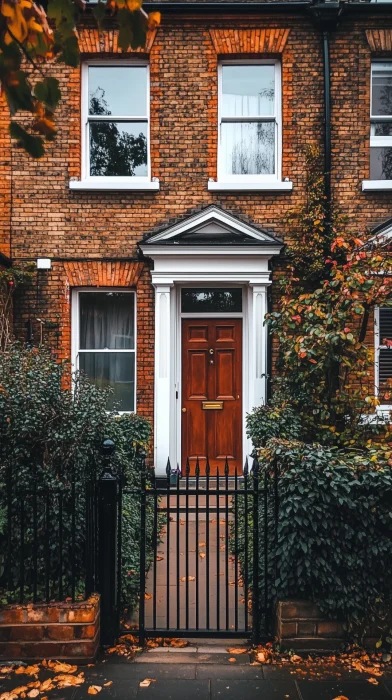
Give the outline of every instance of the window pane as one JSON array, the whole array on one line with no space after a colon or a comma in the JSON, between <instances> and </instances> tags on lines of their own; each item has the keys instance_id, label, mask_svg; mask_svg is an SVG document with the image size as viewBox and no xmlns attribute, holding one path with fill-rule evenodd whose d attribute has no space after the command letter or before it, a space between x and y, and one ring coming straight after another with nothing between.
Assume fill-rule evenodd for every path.
<instances>
[{"instance_id":1,"label":"window pane","mask_svg":"<svg viewBox=\"0 0 392 700\"><path fill-rule=\"evenodd\" d=\"M223 169L226 174L233 175L250 175L275 174L275 124L271 122L263 123L221 123L221 145Z\"/></svg>"},{"instance_id":2,"label":"window pane","mask_svg":"<svg viewBox=\"0 0 392 700\"><path fill-rule=\"evenodd\" d=\"M134 307L135 301L134 294L115 292L82 293L82 291L79 295L80 311L80 349L134 349L135 345L134 330Z\"/></svg>"},{"instance_id":3,"label":"window pane","mask_svg":"<svg viewBox=\"0 0 392 700\"><path fill-rule=\"evenodd\" d=\"M376 136L392 136L392 122L377 122L372 125L373 127L373 134Z\"/></svg>"},{"instance_id":4,"label":"window pane","mask_svg":"<svg viewBox=\"0 0 392 700\"><path fill-rule=\"evenodd\" d=\"M147 176L147 123L143 122L126 123L122 122L91 122L89 126L90 130L90 176Z\"/></svg>"},{"instance_id":5,"label":"window pane","mask_svg":"<svg viewBox=\"0 0 392 700\"><path fill-rule=\"evenodd\" d=\"M190 289L183 289L181 302L182 312L188 313L197 312L242 312L242 291L240 288L228 289L202 289L192 288Z\"/></svg>"},{"instance_id":6,"label":"window pane","mask_svg":"<svg viewBox=\"0 0 392 700\"><path fill-rule=\"evenodd\" d=\"M275 80L275 65L267 65L229 66L222 66L222 90L223 94L222 107L222 115L226 117L231 116L274 116Z\"/></svg>"},{"instance_id":7,"label":"window pane","mask_svg":"<svg viewBox=\"0 0 392 700\"><path fill-rule=\"evenodd\" d=\"M386 147L372 147L370 150L370 179L377 180L392 179L392 148Z\"/></svg>"},{"instance_id":8,"label":"window pane","mask_svg":"<svg viewBox=\"0 0 392 700\"><path fill-rule=\"evenodd\" d=\"M372 115L392 115L392 63L378 63L373 65L372 72Z\"/></svg>"},{"instance_id":9,"label":"window pane","mask_svg":"<svg viewBox=\"0 0 392 700\"><path fill-rule=\"evenodd\" d=\"M89 104L89 114L98 115L131 116L147 117L147 66L89 66L88 70Z\"/></svg>"},{"instance_id":10,"label":"window pane","mask_svg":"<svg viewBox=\"0 0 392 700\"><path fill-rule=\"evenodd\" d=\"M384 339L392 340L392 307L385 308L379 308L379 344L382 345L384 344Z\"/></svg>"},{"instance_id":11,"label":"window pane","mask_svg":"<svg viewBox=\"0 0 392 700\"><path fill-rule=\"evenodd\" d=\"M115 407L122 411L134 411L135 373L135 353L85 353L81 352L79 355L79 369L85 373L94 383L97 387L104 388L110 387L114 390L114 394L110 396L108 403L108 410L112 409L114 405L120 403L120 405Z\"/></svg>"}]
</instances>

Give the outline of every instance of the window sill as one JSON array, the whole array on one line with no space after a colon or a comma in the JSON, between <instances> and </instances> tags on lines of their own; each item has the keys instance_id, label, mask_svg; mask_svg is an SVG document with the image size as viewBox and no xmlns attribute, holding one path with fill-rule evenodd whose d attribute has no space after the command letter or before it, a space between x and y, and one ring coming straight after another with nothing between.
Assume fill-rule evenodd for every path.
<instances>
[{"instance_id":1,"label":"window sill","mask_svg":"<svg viewBox=\"0 0 392 700\"><path fill-rule=\"evenodd\" d=\"M138 181L132 182L131 180L127 181L116 181L115 179L107 178L99 181L89 180L69 180L69 190L90 191L159 191L160 187L160 183L158 178L154 178L150 181Z\"/></svg>"},{"instance_id":2,"label":"window sill","mask_svg":"<svg viewBox=\"0 0 392 700\"><path fill-rule=\"evenodd\" d=\"M392 191L392 180L362 180L362 191L366 192L367 191Z\"/></svg>"},{"instance_id":3,"label":"window sill","mask_svg":"<svg viewBox=\"0 0 392 700\"><path fill-rule=\"evenodd\" d=\"M259 192L285 192L292 191L293 187L292 181L281 181L261 182L255 181L243 182L239 181L225 182L221 182L210 179L208 182L208 191L225 192Z\"/></svg>"}]
</instances>

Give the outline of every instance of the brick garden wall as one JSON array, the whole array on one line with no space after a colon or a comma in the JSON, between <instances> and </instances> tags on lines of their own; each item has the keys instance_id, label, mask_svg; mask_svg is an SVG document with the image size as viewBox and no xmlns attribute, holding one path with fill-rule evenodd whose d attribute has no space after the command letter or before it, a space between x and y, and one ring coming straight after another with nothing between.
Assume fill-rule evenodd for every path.
<instances>
[{"instance_id":1,"label":"brick garden wall","mask_svg":"<svg viewBox=\"0 0 392 700\"><path fill-rule=\"evenodd\" d=\"M310 143L322 145L323 111L321 38L308 19L296 16L172 17L164 15L161 28L149 37L146 53L150 63L151 99L151 152L152 176L161 179L159 193L69 191L69 178L80 177L80 70L54 66L53 73L60 79L63 98L57 117L58 133L56 143L47 145L45 157L35 162L16 148L10 149L0 114L0 133L6 157L1 165L0 247L6 253L10 234L14 259L54 258L52 271L38 274L37 284L20 297L16 310L16 328L24 336L26 318L52 320L59 327L43 330L47 341L64 357L70 357L70 290L79 282L64 259L74 258L78 270L83 269L82 282L87 285L106 282L118 287L127 264L138 265L137 242L153 229L212 203L270 229L287 241L287 213L305 202L305 148ZM207 190L208 178L217 176L217 66L220 55L238 57L272 56L281 57L283 93L283 146L282 175L293 180L293 193L214 193ZM349 217L348 229L363 237L371 227L391 216L389 193L361 193L361 180L369 177L369 122L371 49L365 31L376 24L372 19L343 20L331 39L333 172L332 190L335 206ZM149 281L149 267L145 263L137 281L126 279L138 294L138 410L153 418L153 296ZM101 42L93 32L81 31L81 46L85 57L123 58L117 50L115 33L107 34ZM107 258L104 277L94 275L96 260ZM120 272L113 279L111 265Z\"/></svg>"},{"instance_id":2,"label":"brick garden wall","mask_svg":"<svg viewBox=\"0 0 392 700\"><path fill-rule=\"evenodd\" d=\"M100 636L100 621L99 594L93 594L87 601L79 603L54 603L44 604L10 605L0 608L0 659L11 660L39 660L43 658L67 660L75 660L79 663L87 663L94 660L98 651Z\"/></svg>"},{"instance_id":3,"label":"brick garden wall","mask_svg":"<svg viewBox=\"0 0 392 700\"><path fill-rule=\"evenodd\" d=\"M347 640L347 635L343 621L331 620L325 616L317 605L309 601L291 600L278 603L276 611L276 636L283 649L291 649L305 653L314 651L323 652L338 651ZM368 630L368 635L364 640L365 647L373 650L380 635L376 625Z\"/></svg>"}]
</instances>

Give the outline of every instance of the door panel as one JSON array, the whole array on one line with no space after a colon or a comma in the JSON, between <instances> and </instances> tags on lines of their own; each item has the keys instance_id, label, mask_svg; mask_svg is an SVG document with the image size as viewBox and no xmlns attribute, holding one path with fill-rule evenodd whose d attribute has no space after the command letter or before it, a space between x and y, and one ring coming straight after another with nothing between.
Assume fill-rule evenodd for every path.
<instances>
[{"instance_id":1,"label":"door panel","mask_svg":"<svg viewBox=\"0 0 392 700\"><path fill-rule=\"evenodd\" d=\"M182 324L182 457L183 467L188 457L193 474L197 456L201 462L200 466L204 469L207 456L213 471L218 467L222 475L227 456L231 474L235 468L242 469L242 319L210 319L201 321L192 319L183 319ZM221 402L222 406L211 410L203 406L204 401Z\"/></svg>"}]
</instances>

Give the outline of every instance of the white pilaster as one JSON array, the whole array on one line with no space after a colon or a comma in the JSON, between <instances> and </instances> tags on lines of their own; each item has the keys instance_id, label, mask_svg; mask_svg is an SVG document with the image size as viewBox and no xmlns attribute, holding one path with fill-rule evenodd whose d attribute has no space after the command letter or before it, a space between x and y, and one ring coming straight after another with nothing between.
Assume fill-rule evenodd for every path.
<instances>
[{"instance_id":1,"label":"white pilaster","mask_svg":"<svg viewBox=\"0 0 392 700\"><path fill-rule=\"evenodd\" d=\"M264 324L265 316L267 309L267 285L252 285L252 291L253 297L252 301L251 326L252 330L251 337L251 346L252 348L251 357L250 378L252 402L250 408L264 404L267 396L267 353L268 349L267 336L267 329Z\"/></svg>"},{"instance_id":2,"label":"white pilaster","mask_svg":"<svg viewBox=\"0 0 392 700\"><path fill-rule=\"evenodd\" d=\"M155 355L154 420L155 466L156 474L160 476L165 475L166 466L170 448L170 399L171 348L171 285L155 285Z\"/></svg>"}]
</instances>

